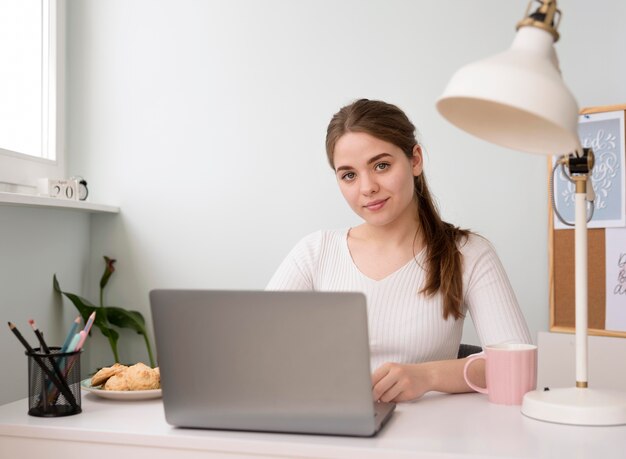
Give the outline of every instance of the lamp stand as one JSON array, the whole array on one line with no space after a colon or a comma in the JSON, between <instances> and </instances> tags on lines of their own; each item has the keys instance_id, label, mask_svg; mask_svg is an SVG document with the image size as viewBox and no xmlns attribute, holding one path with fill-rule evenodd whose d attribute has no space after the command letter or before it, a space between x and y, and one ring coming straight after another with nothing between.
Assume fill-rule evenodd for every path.
<instances>
[{"instance_id":1,"label":"lamp stand","mask_svg":"<svg viewBox=\"0 0 626 459\"><path fill-rule=\"evenodd\" d=\"M587 349L588 323L588 281L587 256L588 252L587 235L587 206L586 202L588 181L588 176L593 165L593 159L591 165L585 173L571 177L576 183L575 206L575 323L576 349L576 386L569 388L558 388L541 391L537 390L529 392L524 396L521 412L528 417L544 421L567 424L605 426L626 424L626 393L616 391L588 388L587 365L588 360Z\"/></svg>"}]
</instances>

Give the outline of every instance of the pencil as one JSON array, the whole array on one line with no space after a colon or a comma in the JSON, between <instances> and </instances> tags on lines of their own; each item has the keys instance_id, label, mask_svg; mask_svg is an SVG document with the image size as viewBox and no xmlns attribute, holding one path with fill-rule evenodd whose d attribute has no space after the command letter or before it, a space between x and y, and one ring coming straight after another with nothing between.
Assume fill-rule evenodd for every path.
<instances>
[{"instance_id":1,"label":"pencil","mask_svg":"<svg viewBox=\"0 0 626 459\"><path fill-rule=\"evenodd\" d=\"M73 322L64 342L62 346L61 351L62 353L66 352L69 348L70 344L80 325L80 321L81 317L79 314Z\"/></svg>"},{"instance_id":2,"label":"pencil","mask_svg":"<svg viewBox=\"0 0 626 459\"><path fill-rule=\"evenodd\" d=\"M15 325L8 321L9 327L18 339L27 350L29 352L35 352L30 345L19 331L15 326ZM44 392L41 397L41 401L43 404L43 409L47 411L48 403L47 396L44 388ZM44 368L43 367L41 362L37 361L40 367Z\"/></svg>"},{"instance_id":3,"label":"pencil","mask_svg":"<svg viewBox=\"0 0 626 459\"><path fill-rule=\"evenodd\" d=\"M79 339L73 351L77 351L81 350L88 335L84 330L81 330L79 333Z\"/></svg>"},{"instance_id":4,"label":"pencil","mask_svg":"<svg viewBox=\"0 0 626 459\"><path fill-rule=\"evenodd\" d=\"M73 395L69 389L66 382L63 378L59 381L54 374L41 360L35 353L33 349L13 323L9 321L8 324L9 328L25 348L35 361L48 377L63 394L67 400L75 409L79 408Z\"/></svg>"},{"instance_id":5,"label":"pencil","mask_svg":"<svg viewBox=\"0 0 626 459\"><path fill-rule=\"evenodd\" d=\"M80 337L80 338L76 347L72 350L76 351L81 350L95 319L96 314L95 310L89 317L87 322L83 330L79 333Z\"/></svg>"},{"instance_id":6,"label":"pencil","mask_svg":"<svg viewBox=\"0 0 626 459\"><path fill-rule=\"evenodd\" d=\"M29 319L28 321L35 334L38 339L41 346L41 350L46 354L50 354L50 350L45 341L43 335L36 325L34 320L33 319Z\"/></svg>"},{"instance_id":7,"label":"pencil","mask_svg":"<svg viewBox=\"0 0 626 459\"><path fill-rule=\"evenodd\" d=\"M25 339L16 327L12 322L8 322L9 327L14 334L26 349L30 352L34 352L32 348L28 342Z\"/></svg>"},{"instance_id":8,"label":"pencil","mask_svg":"<svg viewBox=\"0 0 626 459\"><path fill-rule=\"evenodd\" d=\"M28 322L33 330L40 344L40 350L47 355L51 354L50 350L45 341L43 335L36 325L34 319L29 319ZM55 362L54 358L50 356L48 361L52 364L56 374L60 381L62 378L61 372ZM52 387L52 382L48 380L48 386L47 391L51 393Z\"/></svg>"},{"instance_id":9,"label":"pencil","mask_svg":"<svg viewBox=\"0 0 626 459\"><path fill-rule=\"evenodd\" d=\"M84 331L88 334L94 322L96 314L96 311L93 311L89 317L87 323L85 324Z\"/></svg>"}]
</instances>

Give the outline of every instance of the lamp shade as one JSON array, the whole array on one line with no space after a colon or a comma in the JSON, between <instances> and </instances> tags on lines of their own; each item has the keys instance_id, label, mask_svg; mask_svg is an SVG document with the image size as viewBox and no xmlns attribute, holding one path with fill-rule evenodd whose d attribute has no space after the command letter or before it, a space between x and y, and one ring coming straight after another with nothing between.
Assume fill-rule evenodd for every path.
<instances>
[{"instance_id":1,"label":"lamp shade","mask_svg":"<svg viewBox=\"0 0 626 459\"><path fill-rule=\"evenodd\" d=\"M581 150L577 132L579 108L576 101L562 79L553 45L553 38L547 31L532 27L521 27L510 49L494 56L465 66L455 73L437 103L437 109L447 120L461 129L487 141L520 151L550 155L568 154Z\"/></svg>"}]
</instances>

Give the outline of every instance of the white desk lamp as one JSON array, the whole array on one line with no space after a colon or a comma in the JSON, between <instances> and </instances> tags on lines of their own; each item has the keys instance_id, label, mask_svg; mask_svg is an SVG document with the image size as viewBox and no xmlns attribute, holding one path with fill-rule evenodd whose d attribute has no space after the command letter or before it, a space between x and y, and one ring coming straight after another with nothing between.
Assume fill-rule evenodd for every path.
<instances>
[{"instance_id":1,"label":"white desk lamp","mask_svg":"<svg viewBox=\"0 0 626 459\"><path fill-rule=\"evenodd\" d=\"M523 400L522 413L528 417L551 422L581 425L626 425L626 393L588 388L587 367L588 302L587 253L587 218L586 199L593 201L593 190L589 181L593 164L593 151L582 148L577 133L579 108L574 98L563 82L553 44L559 37L557 30L561 15L554 0L530 1L525 17L517 25L518 31L510 49L494 56L465 66L455 73L437 104L437 109L448 121L471 134L490 142L517 150L548 155L564 155L561 161L567 165L569 177L576 183L575 206L575 306L576 342L576 387L538 390L527 393ZM529 14L534 3L538 5L535 11Z\"/></svg>"}]
</instances>

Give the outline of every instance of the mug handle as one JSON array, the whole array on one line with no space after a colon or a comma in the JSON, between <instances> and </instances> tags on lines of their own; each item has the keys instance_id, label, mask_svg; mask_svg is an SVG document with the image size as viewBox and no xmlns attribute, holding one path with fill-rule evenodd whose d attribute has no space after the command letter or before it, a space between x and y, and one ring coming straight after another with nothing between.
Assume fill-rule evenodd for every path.
<instances>
[{"instance_id":1,"label":"mug handle","mask_svg":"<svg viewBox=\"0 0 626 459\"><path fill-rule=\"evenodd\" d=\"M470 365L476 360L481 359L486 360L486 356L483 354L475 354L477 355L470 356L464 366L463 374L465 382L469 385L469 387L478 392L484 394L488 394L488 389L477 386L472 383L468 378L467 372Z\"/></svg>"}]
</instances>

